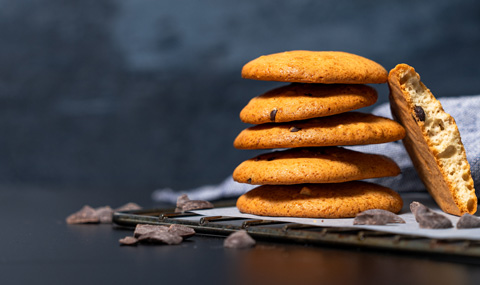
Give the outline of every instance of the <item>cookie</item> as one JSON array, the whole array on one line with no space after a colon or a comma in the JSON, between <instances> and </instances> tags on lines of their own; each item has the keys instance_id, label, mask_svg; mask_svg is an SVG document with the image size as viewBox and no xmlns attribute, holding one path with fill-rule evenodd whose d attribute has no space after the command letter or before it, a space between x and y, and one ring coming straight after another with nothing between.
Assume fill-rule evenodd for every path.
<instances>
[{"instance_id":1,"label":"cookie","mask_svg":"<svg viewBox=\"0 0 480 285\"><path fill-rule=\"evenodd\" d=\"M239 197L237 201L237 207L240 212L263 216L277 216L292 217L315 218L353 218L359 213L371 209L380 209L398 213L403 206L403 202L399 194L388 188L376 184L359 181L331 184L266 185L258 187L250 191Z\"/></svg>"},{"instance_id":2,"label":"cookie","mask_svg":"<svg viewBox=\"0 0 480 285\"><path fill-rule=\"evenodd\" d=\"M333 115L342 113L372 105L376 102L378 97L375 89L366 85L324 84L308 84L294 83L289 85L274 89L250 100L240 113L240 118L243 122L253 124L260 124L272 122L285 122L308 119Z\"/></svg>"},{"instance_id":3,"label":"cookie","mask_svg":"<svg viewBox=\"0 0 480 285\"><path fill-rule=\"evenodd\" d=\"M242 70L242 77L249 79L288 82L313 83L334 84L356 84L385 83L387 80L388 73L381 65L371 60L364 57L349 53L336 51L312 51L296 50L262 56L247 63Z\"/></svg>"},{"instance_id":4,"label":"cookie","mask_svg":"<svg viewBox=\"0 0 480 285\"><path fill-rule=\"evenodd\" d=\"M359 152L339 147L319 147L315 148L300 148L290 149L263 154L243 162L234 170L233 175L234 180L241 183L247 183L257 185L284 185L308 183L336 183L357 180L390 176L395 176L400 174L400 169L394 161L387 157L380 155Z\"/></svg>"},{"instance_id":5,"label":"cookie","mask_svg":"<svg viewBox=\"0 0 480 285\"><path fill-rule=\"evenodd\" d=\"M404 64L400 64L390 71L388 83L390 90L390 102L393 115L407 130L403 143L424 185L441 209L447 213L460 216L466 213L472 214L476 212L477 204L473 180L471 176L470 166L467 160L465 150L455 120L443 110L441 103L437 100L428 88L420 81L420 77L413 67Z\"/></svg>"},{"instance_id":6,"label":"cookie","mask_svg":"<svg viewBox=\"0 0 480 285\"><path fill-rule=\"evenodd\" d=\"M400 124L392 120L366 113L352 112L349 112L331 116L300 121L281 123L270 123L253 126L242 131L236 138L234 142L234 147L241 149L264 149L283 148L304 147L327 146L355 145L374 144L395 141L401 139L405 136L405 130Z\"/></svg>"}]
</instances>

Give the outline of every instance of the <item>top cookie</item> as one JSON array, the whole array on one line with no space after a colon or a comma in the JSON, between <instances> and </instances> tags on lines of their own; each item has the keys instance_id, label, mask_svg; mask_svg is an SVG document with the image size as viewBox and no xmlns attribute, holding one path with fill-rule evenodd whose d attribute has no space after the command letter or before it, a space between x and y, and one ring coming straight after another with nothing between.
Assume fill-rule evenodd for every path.
<instances>
[{"instance_id":1,"label":"top cookie","mask_svg":"<svg viewBox=\"0 0 480 285\"><path fill-rule=\"evenodd\" d=\"M475 214L477 207L477 198L475 194L474 183L471 175L470 166L467 160L465 150L454 118L444 111L441 104L421 81L419 76L415 69L405 64L399 64L389 73L390 102L393 115L407 130L403 143L416 169L426 188L442 210L450 214L459 215L466 213Z\"/></svg>"},{"instance_id":2,"label":"top cookie","mask_svg":"<svg viewBox=\"0 0 480 285\"><path fill-rule=\"evenodd\" d=\"M296 50L262 56L247 63L242 70L242 77L250 79L271 81L330 84L359 84L382 83L387 82L388 72L379 64L366 58L350 53L335 51L310 51Z\"/></svg>"},{"instance_id":3,"label":"top cookie","mask_svg":"<svg viewBox=\"0 0 480 285\"><path fill-rule=\"evenodd\" d=\"M328 116L338 114L372 105L377 101L377 93L375 89L369 86L360 84L308 84L292 83L292 84L277 88L254 98L246 105L240 113L240 118L243 122L253 124L259 124L273 122L286 122Z\"/></svg>"}]
</instances>

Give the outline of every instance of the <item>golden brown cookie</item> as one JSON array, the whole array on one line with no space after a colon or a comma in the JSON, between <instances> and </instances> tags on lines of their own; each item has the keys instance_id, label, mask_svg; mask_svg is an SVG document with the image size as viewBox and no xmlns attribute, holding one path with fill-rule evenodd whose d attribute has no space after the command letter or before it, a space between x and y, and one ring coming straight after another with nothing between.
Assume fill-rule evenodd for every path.
<instances>
[{"instance_id":1,"label":"golden brown cookie","mask_svg":"<svg viewBox=\"0 0 480 285\"><path fill-rule=\"evenodd\" d=\"M352 112L348 112L340 114L321 118L316 118L308 120L283 123L271 123L253 126L242 131L237 137L234 142L234 147L241 149L263 149L326 146L357 145L373 144L389 142L401 139L405 136L405 131L403 127L395 121L385 118L366 113Z\"/></svg>"},{"instance_id":2,"label":"golden brown cookie","mask_svg":"<svg viewBox=\"0 0 480 285\"><path fill-rule=\"evenodd\" d=\"M399 64L389 73L390 102L393 115L405 128L407 132L403 142L416 169L426 188L442 210L450 214L459 215L466 213L475 214L477 207L477 199L471 174L464 147L455 120L444 111L440 103L425 85L420 81L420 77L411 66L404 64Z\"/></svg>"},{"instance_id":3,"label":"golden brown cookie","mask_svg":"<svg viewBox=\"0 0 480 285\"><path fill-rule=\"evenodd\" d=\"M400 170L396 163L389 158L381 155L371 154L354 151L339 147L318 147L316 148L300 148L290 149L263 154L243 162L234 170L233 179L238 182L259 185L284 185L308 183L336 183L357 180L390 176L395 176L400 174Z\"/></svg>"},{"instance_id":4,"label":"golden brown cookie","mask_svg":"<svg viewBox=\"0 0 480 285\"><path fill-rule=\"evenodd\" d=\"M271 122L285 122L308 119L333 115L342 113L372 105L376 102L378 97L375 89L369 86L359 84L355 85L335 84L308 84L294 83L289 85L274 89L264 94L254 98L246 105L240 113L240 118L243 122L253 124L261 124Z\"/></svg>"},{"instance_id":5,"label":"golden brown cookie","mask_svg":"<svg viewBox=\"0 0 480 285\"><path fill-rule=\"evenodd\" d=\"M266 185L258 187L250 191L239 197L237 201L237 207L242 213L246 213L264 216L301 217L308 218L349 218L354 217L359 213L371 209L381 209L397 213L402 209L403 202L400 196L394 191L390 189L376 184L358 181L332 184L311 184L285 185Z\"/></svg>"},{"instance_id":6,"label":"golden brown cookie","mask_svg":"<svg viewBox=\"0 0 480 285\"><path fill-rule=\"evenodd\" d=\"M386 83L388 72L379 64L371 60L364 57L349 53L336 51L312 51L296 50L262 56L247 63L242 70L242 77L250 79L273 81L330 84L334 83L341 84L355 84Z\"/></svg>"}]
</instances>

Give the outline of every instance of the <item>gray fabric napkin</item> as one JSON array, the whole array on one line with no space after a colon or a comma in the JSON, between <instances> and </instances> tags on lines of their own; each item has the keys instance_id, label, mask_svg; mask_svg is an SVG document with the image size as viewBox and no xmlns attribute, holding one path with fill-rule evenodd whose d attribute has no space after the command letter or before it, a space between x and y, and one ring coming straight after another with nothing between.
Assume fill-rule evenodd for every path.
<instances>
[{"instance_id":1,"label":"gray fabric napkin","mask_svg":"<svg viewBox=\"0 0 480 285\"><path fill-rule=\"evenodd\" d=\"M460 131L463 143L465 147L475 185L480 185L480 145L479 141L480 127L480 95L474 96L448 97L439 98L445 111L455 118L458 127ZM402 171L401 174L395 177L390 177L366 180L389 187L398 192L403 192L426 191L413 166L411 161L402 144L401 141L389 143L359 146L349 146L348 149L370 153L382 154L390 157L398 164ZM175 203L179 195L186 194L193 200L213 200L237 197L258 186L234 182L231 175L218 185L209 185L203 186L193 189L178 191L168 188L155 190L152 194L152 199L157 202L164 202ZM390 108L388 103L384 103L377 106L372 112L376 115L391 118Z\"/></svg>"}]
</instances>

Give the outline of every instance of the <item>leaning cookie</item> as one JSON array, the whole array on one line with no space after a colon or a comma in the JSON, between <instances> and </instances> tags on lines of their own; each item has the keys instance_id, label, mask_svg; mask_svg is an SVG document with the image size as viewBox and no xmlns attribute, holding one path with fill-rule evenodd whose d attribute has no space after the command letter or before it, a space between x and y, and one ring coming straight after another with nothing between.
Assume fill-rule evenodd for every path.
<instances>
[{"instance_id":1,"label":"leaning cookie","mask_svg":"<svg viewBox=\"0 0 480 285\"><path fill-rule=\"evenodd\" d=\"M325 117L301 121L282 123L271 123L253 126L242 131L237 137L234 142L234 147L240 149L264 149L325 146L359 145L385 143L402 139L405 135L405 130L400 124L387 118L376 116L371 114L355 112L348 112L341 114Z\"/></svg>"},{"instance_id":2,"label":"leaning cookie","mask_svg":"<svg viewBox=\"0 0 480 285\"><path fill-rule=\"evenodd\" d=\"M442 210L450 214L459 215L466 213L472 214L476 212L477 204L473 180L471 176L470 166L467 160L465 150L455 120L444 111L440 103L425 85L420 81L420 77L413 68L405 64L399 64L389 73L390 101L393 115L407 130L406 136L403 141L405 147L416 169L426 188Z\"/></svg>"},{"instance_id":3,"label":"leaning cookie","mask_svg":"<svg viewBox=\"0 0 480 285\"><path fill-rule=\"evenodd\" d=\"M294 83L289 85L277 88L265 93L250 100L240 113L240 118L243 122L253 124L260 124L272 122L285 122L308 119L333 115L350 111L372 105L378 100L377 91L373 88L369 86L360 84L355 85L337 84L304 84Z\"/></svg>"},{"instance_id":4,"label":"leaning cookie","mask_svg":"<svg viewBox=\"0 0 480 285\"><path fill-rule=\"evenodd\" d=\"M312 83L335 84L359 84L382 83L386 83L388 73L381 65L367 58L346 52L332 51L314 51L296 50L262 56L247 63L242 70L242 77L249 79L288 82Z\"/></svg>"},{"instance_id":5,"label":"leaning cookie","mask_svg":"<svg viewBox=\"0 0 480 285\"><path fill-rule=\"evenodd\" d=\"M258 187L250 191L239 197L237 201L237 207L241 213L245 213L264 216L302 217L305 218L351 218L366 210L373 209L381 209L396 213L400 211L403 205L403 202L399 194L388 188L376 184L358 181L333 184L303 184L283 186L284 185L266 185Z\"/></svg>"},{"instance_id":6,"label":"leaning cookie","mask_svg":"<svg viewBox=\"0 0 480 285\"><path fill-rule=\"evenodd\" d=\"M276 151L264 154L243 162L233 171L233 179L238 182L259 185L284 185L310 183L336 183L357 180L390 176L395 176L401 173L397 164L392 160L385 156L354 151L339 147L317 147L315 148L295 148L282 151Z\"/></svg>"}]
</instances>

